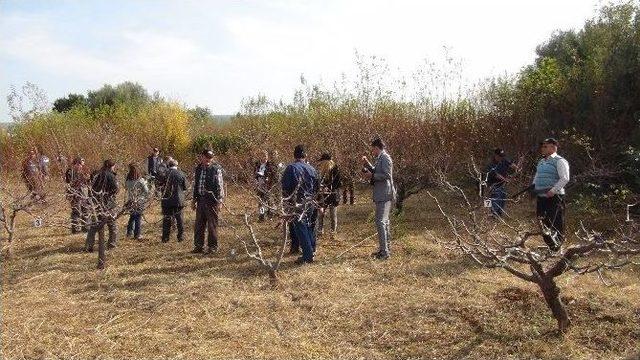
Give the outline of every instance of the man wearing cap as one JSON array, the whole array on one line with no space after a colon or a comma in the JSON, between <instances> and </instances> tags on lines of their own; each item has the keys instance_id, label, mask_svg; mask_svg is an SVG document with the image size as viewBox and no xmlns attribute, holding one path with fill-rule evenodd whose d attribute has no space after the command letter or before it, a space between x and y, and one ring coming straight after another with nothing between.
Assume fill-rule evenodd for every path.
<instances>
[{"instance_id":1,"label":"man wearing cap","mask_svg":"<svg viewBox=\"0 0 640 360\"><path fill-rule=\"evenodd\" d=\"M381 139L375 139L371 144L372 154L376 157L373 166L368 160L366 156L361 157L364 164L363 177L370 182L373 187L373 200L376 206L375 213L375 220L377 229L379 244L379 248L377 252L371 255L377 259L384 260L389 259L391 238L390 229L390 222L389 218L393 200L395 202L396 193L393 182L393 163L391 157L385 150L385 145Z\"/></svg>"},{"instance_id":2,"label":"man wearing cap","mask_svg":"<svg viewBox=\"0 0 640 360\"><path fill-rule=\"evenodd\" d=\"M557 154L558 144L557 139L549 138L544 140L540 149L543 157L538 163L533 183L534 190L537 196L537 200L536 213L543 226L543 239L552 251L558 251L564 240L564 200L565 190L564 188L570 179L569 162Z\"/></svg>"},{"instance_id":3,"label":"man wearing cap","mask_svg":"<svg viewBox=\"0 0 640 360\"><path fill-rule=\"evenodd\" d=\"M507 159L504 150L500 148L494 149L491 163L487 167L487 185L489 189L489 195L491 202L491 214L498 217L505 215L506 200L507 198L506 185L509 181L509 170L517 170L517 166Z\"/></svg>"},{"instance_id":4,"label":"man wearing cap","mask_svg":"<svg viewBox=\"0 0 640 360\"><path fill-rule=\"evenodd\" d=\"M318 178L316 170L306 162L306 153L303 145L297 145L294 150L294 155L295 161L287 166L283 174L282 183L283 199L285 199L285 210L288 215L292 215L293 219L290 223L295 238L299 243L302 249L302 256L294 262L299 265L313 262L315 249L315 231L314 231L316 211L315 201L318 189Z\"/></svg>"},{"instance_id":5,"label":"man wearing cap","mask_svg":"<svg viewBox=\"0 0 640 360\"><path fill-rule=\"evenodd\" d=\"M169 241L172 223L175 218L177 230L177 241L180 242L183 240L183 220L182 213L185 201L185 193L187 189L187 183L185 174L178 168L178 161L172 158L168 163L167 181L163 191L161 206L163 218L162 233L162 242L164 243Z\"/></svg>"},{"instance_id":6,"label":"man wearing cap","mask_svg":"<svg viewBox=\"0 0 640 360\"><path fill-rule=\"evenodd\" d=\"M219 218L219 214L224 197L224 188L222 172L222 167L213 160L214 156L212 150L205 150L201 153L200 160L200 164L196 167L195 172L194 193L192 206L196 211L196 215L194 233L194 248L192 253L202 253L209 254L217 251L218 247L218 237L217 231ZM207 231L207 245L208 249L204 252L204 239L205 231Z\"/></svg>"}]
</instances>

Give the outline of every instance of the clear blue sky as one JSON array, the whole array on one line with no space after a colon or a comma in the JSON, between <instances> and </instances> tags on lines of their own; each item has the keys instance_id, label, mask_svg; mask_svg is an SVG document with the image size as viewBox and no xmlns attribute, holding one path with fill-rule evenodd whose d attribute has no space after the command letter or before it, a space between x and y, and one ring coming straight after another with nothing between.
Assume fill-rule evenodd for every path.
<instances>
[{"instance_id":1,"label":"clear blue sky","mask_svg":"<svg viewBox=\"0 0 640 360\"><path fill-rule=\"evenodd\" d=\"M72 92L83 93L107 83L113 84L128 80L139 82L148 89L191 106L207 106L216 114L236 113L243 98L261 93L276 99L289 97L298 86L301 73L311 82L331 83L343 72L354 72L354 53L382 56L393 67L412 72L426 59L441 59L444 46L463 61L465 74L471 79L516 72L535 58L535 46L547 39L554 30L577 28L596 13L597 0L586 0L382 1L302 1L286 0L252 1L121 1L52 1L0 0L0 120L8 119L6 97L10 84L20 85L29 80L45 90L50 101Z\"/></svg>"}]
</instances>

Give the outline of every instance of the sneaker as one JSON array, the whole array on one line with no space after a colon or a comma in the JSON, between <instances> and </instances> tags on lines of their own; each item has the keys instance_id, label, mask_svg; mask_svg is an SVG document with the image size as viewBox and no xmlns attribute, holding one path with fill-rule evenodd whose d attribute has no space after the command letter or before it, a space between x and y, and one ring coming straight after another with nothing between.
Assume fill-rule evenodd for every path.
<instances>
[{"instance_id":1,"label":"sneaker","mask_svg":"<svg viewBox=\"0 0 640 360\"><path fill-rule=\"evenodd\" d=\"M170 240L168 238L164 238L162 239L161 240L162 243L166 243Z\"/></svg>"},{"instance_id":2,"label":"sneaker","mask_svg":"<svg viewBox=\"0 0 640 360\"><path fill-rule=\"evenodd\" d=\"M185 239L179 237L177 238L177 242L181 242Z\"/></svg>"},{"instance_id":3,"label":"sneaker","mask_svg":"<svg viewBox=\"0 0 640 360\"><path fill-rule=\"evenodd\" d=\"M106 249L109 250L116 248L117 246L113 244L107 244L107 245Z\"/></svg>"},{"instance_id":4,"label":"sneaker","mask_svg":"<svg viewBox=\"0 0 640 360\"><path fill-rule=\"evenodd\" d=\"M382 253L379 251L378 251L373 253L369 256L376 258Z\"/></svg>"},{"instance_id":5,"label":"sneaker","mask_svg":"<svg viewBox=\"0 0 640 360\"><path fill-rule=\"evenodd\" d=\"M203 253L203 249L201 248L195 248L190 252L194 254Z\"/></svg>"}]
</instances>

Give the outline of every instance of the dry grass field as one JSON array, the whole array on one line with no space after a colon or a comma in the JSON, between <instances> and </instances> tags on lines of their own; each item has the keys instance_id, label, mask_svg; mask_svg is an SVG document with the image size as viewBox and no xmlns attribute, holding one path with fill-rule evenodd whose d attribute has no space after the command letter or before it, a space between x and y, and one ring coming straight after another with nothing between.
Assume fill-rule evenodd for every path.
<instances>
[{"instance_id":1,"label":"dry grass field","mask_svg":"<svg viewBox=\"0 0 640 360\"><path fill-rule=\"evenodd\" d=\"M555 332L556 324L536 287L499 270L482 269L467 259L446 252L425 234L442 231L444 224L427 195L409 199L404 217L394 219L393 257L384 263L368 257L376 247L373 239L338 258L338 254L374 232L372 208L368 193L360 195L356 205L340 207L341 224L337 238L320 238L316 264L302 267L293 266L294 257L287 257L280 272L280 282L276 290L270 286L267 274L243 254L231 228L241 220L225 213L219 254L208 256L190 254L194 212L186 210L187 242L160 244L159 208L149 209L142 242L122 238L125 219L120 220L119 248L109 251L106 271L96 271L97 255L82 252L84 235L70 235L65 229L34 229L23 216L12 259L2 258L2 358L125 359L169 358L176 359L245 358L284 359L405 359L609 359L636 358L640 348L640 269L630 267L611 275L613 285L606 287L594 276L564 275L559 281L574 324L569 333L561 337ZM238 210L252 201L231 191L229 206ZM228 255L233 247L241 253L235 260ZM263 224L259 233L276 233Z\"/></svg>"}]
</instances>

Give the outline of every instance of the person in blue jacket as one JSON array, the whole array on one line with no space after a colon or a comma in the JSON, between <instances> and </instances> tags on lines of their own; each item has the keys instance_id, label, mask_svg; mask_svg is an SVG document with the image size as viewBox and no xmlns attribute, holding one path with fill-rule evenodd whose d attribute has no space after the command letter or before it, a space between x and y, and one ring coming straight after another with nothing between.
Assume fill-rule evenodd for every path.
<instances>
[{"instance_id":1,"label":"person in blue jacket","mask_svg":"<svg viewBox=\"0 0 640 360\"><path fill-rule=\"evenodd\" d=\"M316 197L318 190L318 178L316 170L306 162L306 155L304 145L297 145L294 150L294 155L295 161L287 166L283 174L282 181L283 198L285 199L286 213L293 215L293 219L290 223L295 238L299 243L302 250L302 256L296 260L296 264L300 265L313 262L315 249L315 222L317 207L315 203Z\"/></svg>"}]
</instances>

